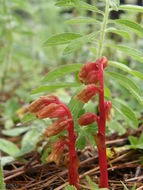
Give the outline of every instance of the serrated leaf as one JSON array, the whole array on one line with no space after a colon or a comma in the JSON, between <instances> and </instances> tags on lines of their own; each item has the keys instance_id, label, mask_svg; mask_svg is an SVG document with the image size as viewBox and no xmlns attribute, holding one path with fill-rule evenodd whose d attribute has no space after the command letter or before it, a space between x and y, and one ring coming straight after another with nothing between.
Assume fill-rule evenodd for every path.
<instances>
[{"instance_id":1,"label":"serrated leaf","mask_svg":"<svg viewBox=\"0 0 143 190\"><path fill-rule=\"evenodd\" d=\"M130 29L130 30L134 32L141 37L143 37L143 27L139 24L133 21L125 19L118 19L110 21L112 22L119 25L124 26L124 28Z\"/></svg>"},{"instance_id":2,"label":"serrated leaf","mask_svg":"<svg viewBox=\"0 0 143 190\"><path fill-rule=\"evenodd\" d=\"M112 77L116 80L131 93L137 100L142 106L143 104L143 98L141 96L141 92L137 85L130 79L126 77L123 75L117 73L111 72L106 72L106 74L110 75Z\"/></svg>"},{"instance_id":3,"label":"serrated leaf","mask_svg":"<svg viewBox=\"0 0 143 190\"><path fill-rule=\"evenodd\" d=\"M92 33L88 35L86 35L83 37L77 38L79 39L74 40L70 43L69 44L64 50L64 54L69 54L77 50L87 43L92 41L94 36L96 35L96 33Z\"/></svg>"},{"instance_id":4,"label":"serrated leaf","mask_svg":"<svg viewBox=\"0 0 143 190\"><path fill-rule=\"evenodd\" d=\"M116 61L108 61L108 64L112 66L120 69L126 72L127 72L132 75L137 77L142 80L143 80L143 74L138 71L134 70L133 70L126 65Z\"/></svg>"},{"instance_id":5,"label":"serrated leaf","mask_svg":"<svg viewBox=\"0 0 143 190\"><path fill-rule=\"evenodd\" d=\"M101 11L94 6L82 1L78 0L59 0L56 4L57 6L70 7L74 7L80 9L89 10L87 11L97 12L104 15L104 12Z\"/></svg>"},{"instance_id":6,"label":"serrated leaf","mask_svg":"<svg viewBox=\"0 0 143 190\"><path fill-rule=\"evenodd\" d=\"M101 23L95 19L88 17L77 17L66 21L65 23L70 24L79 24L86 23L84 24L93 23L95 24L96 23Z\"/></svg>"},{"instance_id":7,"label":"serrated leaf","mask_svg":"<svg viewBox=\"0 0 143 190\"><path fill-rule=\"evenodd\" d=\"M117 49L118 50L122 52L127 55L131 56L132 57L140 62L142 62L143 64L143 53L137 50L136 49L121 45L107 44L106 45L106 46Z\"/></svg>"},{"instance_id":8,"label":"serrated leaf","mask_svg":"<svg viewBox=\"0 0 143 190\"><path fill-rule=\"evenodd\" d=\"M115 28L112 27L105 30L107 31L105 32L114 33L123 37L129 40L130 40L130 34L128 32L121 30L119 30Z\"/></svg>"},{"instance_id":9,"label":"serrated leaf","mask_svg":"<svg viewBox=\"0 0 143 190\"><path fill-rule=\"evenodd\" d=\"M118 11L119 9L120 4L120 0L110 0L110 5L114 11L115 10Z\"/></svg>"},{"instance_id":10,"label":"serrated leaf","mask_svg":"<svg viewBox=\"0 0 143 190\"><path fill-rule=\"evenodd\" d=\"M15 137L16 136L20 135L30 129L27 127L20 127L22 128L19 127L17 128L15 128L6 130L2 130L2 134L9 136Z\"/></svg>"},{"instance_id":11,"label":"serrated leaf","mask_svg":"<svg viewBox=\"0 0 143 190\"><path fill-rule=\"evenodd\" d=\"M134 129L137 129L138 125L138 122L135 114L131 108L123 101L118 99L114 99L113 102L112 100L113 106L117 112L118 111L121 115L123 115L126 120L127 118L127 121L132 125L130 126Z\"/></svg>"},{"instance_id":12,"label":"serrated leaf","mask_svg":"<svg viewBox=\"0 0 143 190\"><path fill-rule=\"evenodd\" d=\"M139 12L143 13L143 7L141 6L135 5L128 4L124 5L120 5L119 9L122 10L128 11Z\"/></svg>"},{"instance_id":13,"label":"serrated leaf","mask_svg":"<svg viewBox=\"0 0 143 190\"><path fill-rule=\"evenodd\" d=\"M62 83L50 84L43 86L41 86L36 89L32 90L32 94L43 93L55 90L60 88L64 88L79 87L80 85L80 83L76 82L75 83L67 82L60 82Z\"/></svg>"},{"instance_id":14,"label":"serrated leaf","mask_svg":"<svg viewBox=\"0 0 143 190\"><path fill-rule=\"evenodd\" d=\"M74 33L61 33L63 34L58 34L51 37L44 43L44 46L51 46L60 45L67 44L73 40L75 40L77 38L81 37L82 35Z\"/></svg>"},{"instance_id":15,"label":"serrated leaf","mask_svg":"<svg viewBox=\"0 0 143 190\"><path fill-rule=\"evenodd\" d=\"M43 82L48 82L64 76L71 73L79 71L82 66L82 64L74 63L76 64L71 64L62 66L55 69L49 72L47 76L43 79Z\"/></svg>"},{"instance_id":16,"label":"serrated leaf","mask_svg":"<svg viewBox=\"0 0 143 190\"><path fill-rule=\"evenodd\" d=\"M13 156L19 152L19 148L13 143L7 140L0 138L0 150L8 154L9 155Z\"/></svg>"}]
</instances>

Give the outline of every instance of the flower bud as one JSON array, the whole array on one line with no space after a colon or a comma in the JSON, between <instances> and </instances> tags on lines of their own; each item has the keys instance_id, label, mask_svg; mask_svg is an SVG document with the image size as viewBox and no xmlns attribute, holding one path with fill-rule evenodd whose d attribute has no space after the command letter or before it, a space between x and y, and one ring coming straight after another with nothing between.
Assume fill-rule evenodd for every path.
<instances>
[{"instance_id":1,"label":"flower bud","mask_svg":"<svg viewBox=\"0 0 143 190\"><path fill-rule=\"evenodd\" d=\"M103 64L103 68L106 68L108 64L108 62L107 58L104 56L100 58L96 61L98 63L96 64L101 64L102 63Z\"/></svg>"},{"instance_id":2,"label":"flower bud","mask_svg":"<svg viewBox=\"0 0 143 190\"><path fill-rule=\"evenodd\" d=\"M62 118L57 120L55 122L49 126L48 127L45 131L44 134L44 136L48 137L53 136L54 136L65 130L69 128L70 124L73 122L72 119L68 119Z\"/></svg>"},{"instance_id":3,"label":"flower bud","mask_svg":"<svg viewBox=\"0 0 143 190\"><path fill-rule=\"evenodd\" d=\"M94 96L98 93L99 89L99 87L95 86L97 85L92 84L88 86L82 91L82 92L77 95L77 98L81 101L85 103L86 103Z\"/></svg>"},{"instance_id":4,"label":"flower bud","mask_svg":"<svg viewBox=\"0 0 143 190\"><path fill-rule=\"evenodd\" d=\"M81 83L86 84L96 83L98 79L99 78L95 75L98 75L98 65L94 62L90 63L88 63L84 65L81 69L79 73L79 79ZM94 77L95 79L94 81L93 79ZM95 77L90 76L92 75ZM92 81L91 79L92 78Z\"/></svg>"},{"instance_id":5,"label":"flower bud","mask_svg":"<svg viewBox=\"0 0 143 190\"><path fill-rule=\"evenodd\" d=\"M93 122L98 120L97 114L96 116L95 114L88 112L90 113L86 113L81 116L78 121L78 124L82 126L84 125L88 125L93 123Z\"/></svg>"},{"instance_id":6,"label":"flower bud","mask_svg":"<svg viewBox=\"0 0 143 190\"><path fill-rule=\"evenodd\" d=\"M40 110L44 107L52 103L55 103L59 101L57 97L53 95L49 95L51 96L42 96L37 100L36 100L30 104L29 108L29 112L34 113L38 112Z\"/></svg>"},{"instance_id":7,"label":"flower bud","mask_svg":"<svg viewBox=\"0 0 143 190\"><path fill-rule=\"evenodd\" d=\"M52 146L52 152L51 153L46 160L47 160L48 163L53 162L55 162L57 166L58 165L59 165L61 158L64 150L64 146L66 142L67 141L63 141L63 139L58 140L60 141L55 142Z\"/></svg>"},{"instance_id":8,"label":"flower bud","mask_svg":"<svg viewBox=\"0 0 143 190\"><path fill-rule=\"evenodd\" d=\"M37 112L36 111L36 116L41 119L46 118L47 118L53 113L60 107L59 105L55 103L53 103L49 104L49 105L44 107L40 110Z\"/></svg>"}]
</instances>

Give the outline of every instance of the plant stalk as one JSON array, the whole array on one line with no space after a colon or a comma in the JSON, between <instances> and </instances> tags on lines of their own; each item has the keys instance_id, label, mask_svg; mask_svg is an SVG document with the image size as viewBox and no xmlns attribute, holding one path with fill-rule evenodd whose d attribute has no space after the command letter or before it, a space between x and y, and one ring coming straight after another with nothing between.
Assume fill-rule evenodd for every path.
<instances>
[{"instance_id":1,"label":"plant stalk","mask_svg":"<svg viewBox=\"0 0 143 190\"><path fill-rule=\"evenodd\" d=\"M106 148L105 142L106 138L105 134L106 130L106 112L104 103L104 74L103 69L103 65L102 61L99 65L100 81L99 101L99 121L97 122L98 124L98 133L96 137L95 138L98 150L99 157L100 173L100 187L104 188L108 188L108 178L107 165Z\"/></svg>"},{"instance_id":2,"label":"plant stalk","mask_svg":"<svg viewBox=\"0 0 143 190\"><path fill-rule=\"evenodd\" d=\"M78 190L79 190L79 178L78 169L79 163L75 148L75 144L76 138L74 132L74 123L73 121L68 129L69 141L69 156L70 160L69 169L69 181L70 185L74 185L77 189ZM68 118L73 120L72 117L72 116L69 110L66 106L63 105L63 106L67 112L68 116Z\"/></svg>"},{"instance_id":3,"label":"plant stalk","mask_svg":"<svg viewBox=\"0 0 143 190\"><path fill-rule=\"evenodd\" d=\"M100 58L102 55L104 43L105 33L107 23L109 14L109 10L110 4L109 0L106 0L106 5L104 17L102 26L99 40L99 46L98 51L97 58Z\"/></svg>"}]
</instances>

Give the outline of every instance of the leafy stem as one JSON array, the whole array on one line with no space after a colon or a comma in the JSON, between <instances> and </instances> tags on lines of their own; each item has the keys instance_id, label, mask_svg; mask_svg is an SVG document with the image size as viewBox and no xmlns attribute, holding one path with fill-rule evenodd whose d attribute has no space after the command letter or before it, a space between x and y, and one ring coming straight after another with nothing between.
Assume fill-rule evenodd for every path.
<instances>
[{"instance_id":1,"label":"leafy stem","mask_svg":"<svg viewBox=\"0 0 143 190\"><path fill-rule=\"evenodd\" d=\"M104 42L105 34L106 27L107 23L110 10L109 8L110 6L110 0L106 0L106 4L104 17L102 26L100 35L99 42L98 54L97 55L99 59L102 55Z\"/></svg>"}]
</instances>

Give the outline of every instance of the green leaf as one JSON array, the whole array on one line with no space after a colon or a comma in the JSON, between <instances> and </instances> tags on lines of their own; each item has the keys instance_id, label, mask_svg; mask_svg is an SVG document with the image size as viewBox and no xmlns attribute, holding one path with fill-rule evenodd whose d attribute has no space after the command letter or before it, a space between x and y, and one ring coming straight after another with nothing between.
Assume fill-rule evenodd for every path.
<instances>
[{"instance_id":1,"label":"green leaf","mask_svg":"<svg viewBox=\"0 0 143 190\"><path fill-rule=\"evenodd\" d=\"M143 98L141 96L141 92L137 85L130 79L126 77L123 75L112 72L106 72L106 74L110 75L112 77L116 80L131 93L137 100L142 106L143 104Z\"/></svg>"},{"instance_id":2,"label":"green leaf","mask_svg":"<svg viewBox=\"0 0 143 190\"><path fill-rule=\"evenodd\" d=\"M93 182L89 176L86 176L86 179L91 189L98 190L99 189L98 185Z\"/></svg>"},{"instance_id":3,"label":"green leaf","mask_svg":"<svg viewBox=\"0 0 143 190\"><path fill-rule=\"evenodd\" d=\"M101 23L95 19L88 17L77 17L66 21L65 23L70 24L79 24L86 23L84 24L93 23L95 24L96 23Z\"/></svg>"},{"instance_id":4,"label":"green leaf","mask_svg":"<svg viewBox=\"0 0 143 190\"><path fill-rule=\"evenodd\" d=\"M137 138L133 136L129 136L128 138L130 143L133 147L136 147L137 143L138 145Z\"/></svg>"},{"instance_id":5,"label":"green leaf","mask_svg":"<svg viewBox=\"0 0 143 190\"><path fill-rule=\"evenodd\" d=\"M120 81L126 83L127 85L131 85L129 86L134 89L140 96L141 94L141 92L137 85L130 79L127 77L121 74L120 74L113 72L108 71L108 72L105 73L109 75L112 77L120 82Z\"/></svg>"},{"instance_id":6,"label":"green leaf","mask_svg":"<svg viewBox=\"0 0 143 190\"><path fill-rule=\"evenodd\" d=\"M114 33L123 37L129 40L130 40L130 34L128 32L121 30L119 30L115 28L112 27L105 30L107 31L105 32Z\"/></svg>"},{"instance_id":7,"label":"green leaf","mask_svg":"<svg viewBox=\"0 0 143 190\"><path fill-rule=\"evenodd\" d=\"M140 62L142 62L143 64L143 53L137 50L136 49L121 45L107 44L105 45L111 48L114 48L122 52L127 55L131 56L132 57Z\"/></svg>"},{"instance_id":8,"label":"green leaf","mask_svg":"<svg viewBox=\"0 0 143 190\"><path fill-rule=\"evenodd\" d=\"M122 185L124 186L124 190L129 190L125 184L121 181Z\"/></svg>"},{"instance_id":9,"label":"green leaf","mask_svg":"<svg viewBox=\"0 0 143 190\"><path fill-rule=\"evenodd\" d=\"M86 179L89 185L91 190L109 190L106 188L99 188L97 184L93 182L89 176L86 176Z\"/></svg>"},{"instance_id":10,"label":"green leaf","mask_svg":"<svg viewBox=\"0 0 143 190\"><path fill-rule=\"evenodd\" d=\"M119 9L120 4L120 0L110 0L110 5L114 11L115 10L118 11Z\"/></svg>"},{"instance_id":11,"label":"green leaf","mask_svg":"<svg viewBox=\"0 0 143 190\"><path fill-rule=\"evenodd\" d=\"M77 93L76 91L76 94L72 96L72 97L68 105L69 108L72 114L74 120L76 120L78 116L84 105L85 104L76 98ZM79 92L81 88L77 90L79 91L78 92Z\"/></svg>"},{"instance_id":12,"label":"green leaf","mask_svg":"<svg viewBox=\"0 0 143 190\"><path fill-rule=\"evenodd\" d=\"M70 43L69 44L64 50L64 54L69 54L77 50L87 43L90 42L92 42L93 38L95 37L96 33L92 33L88 35L83 36L85 37L81 37L79 38L74 40Z\"/></svg>"},{"instance_id":13,"label":"green leaf","mask_svg":"<svg viewBox=\"0 0 143 190\"><path fill-rule=\"evenodd\" d=\"M108 61L108 64L112 66L120 69L126 72L127 72L132 75L137 77L142 80L143 80L143 74L137 71L133 70L126 65L119 62L113 61Z\"/></svg>"},{"instance_id":14,"label":"green leaf","mask_svg":"<svg viewBox=\"0 0 143 190\"><path fill-rule=\"evenodd\" d=\"M30 113L26 113L22 119L21 118L22 123L25 123L30 122L36 119L36 116L35 115Z\"/></svg>"},{"instance_id":15,"label":"green leaf","mask_svg":"<svg viewBox=\"0 0 143 190\"><path fill-rule=\"evenodd\" d=\"M114 133L114 132L118 132L120 136L121 135L122 135L126 133L126 128L120 123L114 120L111 120L108 125L109 125L109 127L110 131Z\"/></svg>"},{"instance_id":16,"label":"green leaf","mask_svg":"<svg viewBox=\"0 0 143 190\"><path fill-rule=\"evenodd\" d=\"M94 6L82 1L78 0L59 0L56 4L57 6L70 7L74 7L80 9L89 10L87 11L97 12L104 15L104 12L101 11Z\"/></svg>"},{"instance_id":17,"label":"green leaf","mask_svg":"<svg viewBox=\"0 0 143 190\"><path fill-rule=\"evenodd\" d=\"M1 162L2 166L4 166L9 163L15 160L15 158L11 156L4 156L2 157L1 158Z\"/></svg>"},{"instance_id":18,"label":"green leaf","mask_svg":"<svg viewBox=\"0 0 143 190\"><path fill-rule=\"evenodd\" d=\"M67 185L69 186L66 186L65 190L75 190L77 189L73 186Z\"/></svg>"},{"instance_id":19,"label":"green leaf","mask_svg":"<svg viewBox=\"0 0 143 190\"><path fill-rule=\"evenodd\" d=\"M82 64L74 63L76 64L70 64L59 67L49 72L47 76L43 79L43 82L48 82L59 78L71 73L79 71L82 66Z\"/></svg>"},{"instance_id":20,"label":"green leaf","mask_svg":"<svg viewBox=\"0 0 143 190\"><path fill-rule=\"evenodd\" d=\"M112 97L111 96L111 92L110 89L106 86L104 86L104 96L108 98Z\"/></svg>"},{"instance_id":21,"label":"green leaf","mask_svg":"<svg viewBox=\"0 0 143 190\"><path fill-rule=\"evenodd\" d=\"M63 34L58 34L51 37L43 44L46 46L53 46L58 45L67 44L73 40L76 40L74 39L78 38L82 36L80 34L72 33L61 33Z\"/></svg>"},{"instance_id":22,"label":"green leaf","mask_svg":"<svg viewBox=\"0 0 143 190\"><path fill-rule=\"evenodd\" d=\"M135 12L139 12L143 13L143 7L141 6L135 5L128 4L124 5L120 5L119 9L122 10Z\"/></svg>"},{"instance_id":23,"label":"green leaf","mask_svg":"<svg viewBox=\"0 0 143 190\"><path fill-rule=\"evenodd\" d=\"M35 146L36 144L39 140L39 139L43 132L43 129L39 126L37 124L36 127L31 130L25 134L22 140L22 148L30 145L31 144ZM40 125L40 123L38 124Z\"/></svg>"},{"instance_id":24,"label":"green leaf","mask_svg":"<svg viewBox=\"0 0 143 190\"><path fill-rule=\"evenodd\" d=\"M76 147L80 149L81 150L85 147L86 143L86 139L84 134L81 132L83 131L81 131L78 136L76 143Z\"/></svg>"},{"instance_id":25,"label":"green leaf","mask_svg":"<svg viewBox=\"0 0 143 190\"><path fill-rule=\"evenodd\" d=\"M20 127L22 128L19 127L17 128L15 128L6 130L2 130L2 134L9 136L15 137L16 136L20 135L30 129L27 127Z\"/></svg>"},{"instance_id":26,"label":"green leaf","mask_svg":"<svg viewBox=\"0 0 143 190\"><path fill-rule=\"evenodd\" d=\"M43 124L41 123L36 123L34 124L35 126L36 127L26 133L23 138L22 141L22 147L20 151L14 156L16 157L20 157L32 151L33 151L36 146L36 145L40 139L41 136L44 130L44 129L41 125Z\"/></svg>"},{"instance_id":27,"label":"green leaf","mask_svg":"<svg viewBox=\"0 0 143 190\"><path fill-rule=\"evenodd\" d=\"M113 106L115 109L116 110L122 115L124 116L124 117L130 124L133 129L137 129L138 125L138 122L135 114L131 108L123 101L118 99L115 99L112 101L113 105Z\"/></svg>"},{"instance_id":28,"label":"green leaf","mask_svg":"<svg viewBox=\"0 0 143 190\"><path fill-rule=\"evenodd\" d=\"M112 22L119 25L123 26L125 28L129 29L134 32L141 37L143 37L143 27L139 24L133 21L125 19L118 19L110 21Z\"/></svg>"},{"instance_id":29,"label":"green leaf","mask_svg":"<svg viewBox=\"0 0 143 190\"><path fill-rule=\"evenodd\" d=\"M13 156L17 153L19 152L19 148L13 143L7 140L0 138L0 150L8 154L9 155Z\"/></svg>"},{"instance_id":30,"label":"green leaf","mask_svg":"<svg viewBox=\"0 0 143 190\"><path fill-rule=\"evenodd\" d=\"M32 90L32 94L43 93L50 91L52 91L60 88L64 88L79 87L80 85L80 83L76 82L75 83L65 82L60 82L62 83L50 84L43 86L41 86L36 89Z\"/></svg>"}]
</instances>

